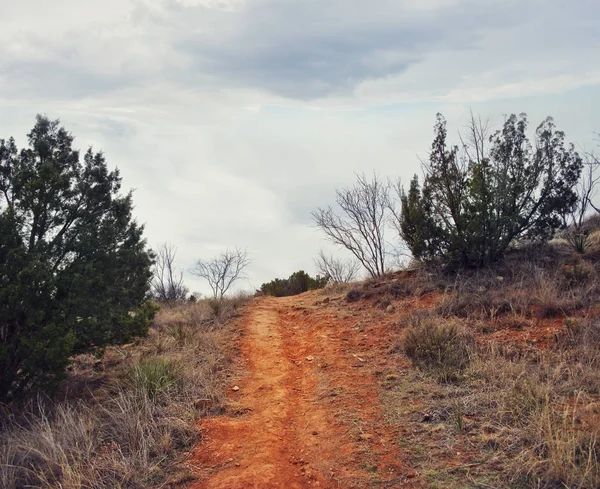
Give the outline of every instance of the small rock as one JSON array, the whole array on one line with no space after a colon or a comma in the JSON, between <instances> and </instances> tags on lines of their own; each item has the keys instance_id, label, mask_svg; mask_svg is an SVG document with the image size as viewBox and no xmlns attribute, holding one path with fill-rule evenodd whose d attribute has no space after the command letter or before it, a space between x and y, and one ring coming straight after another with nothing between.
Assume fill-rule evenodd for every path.
<instances>
[{"instance_id":1,"label":"small rock","mask_svg":"<svg viewBox=\"0 0 600 489\"><path fill-rule=\"evenodd\" d=\"M395 307L391 304L389 305L388 305L386 309L386 313L393 313L395 311Z\"/></svg>"},{"instance_id":2,"label":"small rock","mask_svg":"<svg viewBox=\"0 0 600 489\"><path fill-rule=\"evenodd\" d=\"M318 434L318 432L317 431L313 431L312 434L313 436L317 436Z\"/></svg>"},{"instance_id":3,"label":"small rock","mask_svg":"<svg viewBox=\"0 0 600 489\"><path fill-rule=\"evenodd\" d=\"M407 479L411 479L416 477L416 472L412 471L408 471L410 472L407 472L406 477Z\"/></svg>"},{"instance_id":4,"label":"small rock","mask_svg":"<svg viewBox=\"0 0 600 489\"><path fill-rule=\"evenodd\" d=\"M308 361L313 361L314 359L315 358L311 355L309 356L307 356L306 359Z\"/></svg>"},{"instance_id":5,"label":"small rock","mask_svg":"<svg viewBox=\"0 0 600 489\"><path fill-rule=\"evenodd\" d=\"M323 304L328 304L330 302L330 298L328 297L323 300Z\"/></svg>"},{"instance_id":6,"label":"small rock","mask_svg":"<svg viewBox=\"0 0 600 489\"><path fill-rule=\"evenodd\" d=\"M237 392L238 391L240 390L239 386L235 385L237 386L232 387L232 390Z\"/></svg>"},{"instance_id":7,"label":"small rock","mask_svg":"<svg viewBox=\"0 0 600 489\"><path fill-rule=\"evenodd\" d=\"M235 463L235 467L240 467L240 463Z\"/></svg>"},{"instance_id":8,"label":"small rock","mask_svg":"<svg viewBox=\"0 0 600 489\"><path fill-rule=\"evenodd\" d=\"M230 463L234 461L234 459L233 458L229 458L227 461L227 463Z\"/></svg>"},{"instance_id":9,"label":"small rock","mask_svg":"<svg viewBox=\"0 0 600 489\"><path fill-rule=\"evenodd\" d=\"M363 433L358 436L359 440L366 441L371 440L373 437L373 435L365 433Z\"/></svg>"}]
</instances>

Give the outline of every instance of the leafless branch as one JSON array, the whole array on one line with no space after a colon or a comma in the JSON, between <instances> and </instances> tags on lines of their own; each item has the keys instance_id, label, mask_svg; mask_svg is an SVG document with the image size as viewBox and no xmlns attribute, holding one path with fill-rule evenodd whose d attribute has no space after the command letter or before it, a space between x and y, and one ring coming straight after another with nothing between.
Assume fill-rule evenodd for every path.
<instances>
[{"instance_id":1,"label":"leafless branch","mask_svg":"<svg viewBox=\"0 0 600 489\"><path fill-rule=\"evenodd\" d=\"M589 229L586 229L586 221L594 211L600 214L600 209L594 203L594 198L597 193L597 186L600 179L600 163L597 157L592 153L587 153L584 161L584 165L578 185L573 189L577 196L577 202L570 213L563 216L565 229L564 234L565 239L573 246L576 251L585 252L589 238Z\"/></svg>"},{"instance_id":2,"label":"leafless branch","mask_svg":"<svg viewBox=\"0 0 600 489\"><path fill-rule=\"evenodd\" d=\"M587 200L590 207L594 209L598 213L600 213L600 208L594 204L593 199L596 195L596 186L600 179L600 160L596 154L592 152L587 152L586 157L585 164L587 172L587 179L588 181L586 185L590 188L589 194Z\"/></svg>"},{"instance_id":3,"label":"leafless branch","mask_svg":"<svg viewBox=\"0 0 600 489\"><path fill-rule=\"evenodd\" d=\"M232 250L228 249L216 257L210 260L198 260L194 268L190 272L206 280L212 290L214 299L221 300L228 291L234 282L241 278L245 277L244 270L250 263L247 251L236 248Z\"/></svg>"},{"instance_id":4,"label":"leafless branch","mask_svg":"<svg viewBox=\"0 0 600 489\"><path fill-rule=\"evenodd\" d=\"M168 301L185 300L188 290L183 283L183 270L177 270L175 266L176 248L172 245L168 243L163 243L155 250L156 260L154 267L154 275L151 285L152 295L159 300Z\"/></svg>"},{"instance_id":5,"label":"leafless branch","mask_svg":"<svg viewBox=\"0 0 600 489\"><path fill-rule=\"evenodd\" d=\"M373 278L385 274L386 247L384 233L388 218L390 183L382 182L375 174L370 182L364 174L357 176L357 184L352 188L336 190L336 201L342 211L341 215L336 214L331 207L324 209L319 208L312 216L315 222L325 233L329 240L348 249Z\"/></svg>"},{"instance_id":6,"label":"leafless branch","mask_svg":"<svg viewBox=\"0 0 600 489\"><path fill-rule=\"evenodd\" d=\"M347 283L354 280L360 268L360 264L353 260L344 260L336 258L333 255L327 256L323 250L320 250L318 257L315 261L316 268L319 275L326 277L335 283Z\"/></svg>"}]
</instances>

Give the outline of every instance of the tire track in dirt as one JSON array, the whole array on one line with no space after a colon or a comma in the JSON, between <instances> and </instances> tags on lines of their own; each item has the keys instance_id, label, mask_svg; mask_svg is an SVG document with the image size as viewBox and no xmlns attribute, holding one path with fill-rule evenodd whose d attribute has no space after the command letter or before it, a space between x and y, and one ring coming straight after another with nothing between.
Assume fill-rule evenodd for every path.
<instances>
[{"instance_id":1,"label":"tire track in dirt","mask_svg":"<svg viewBox=\"0 0 600 489\"><path fill-rule=\"evenodd\" d=\"M383 423L373 370L386 363L372 343L374 339L359 334L353 314L333 304L321 305L314 292L290 298L263 298L250 305L243 320L243 333L240 348L249 373L239 381L240 391L232 393L231 400L238 416L227 415L203 420L200 425L203 441L192 455L190 463L196 470L199 481L189 487L211 489L336 487L422 487L402 465L397 446L398 431Z\"/></svg>"}]
</instances>

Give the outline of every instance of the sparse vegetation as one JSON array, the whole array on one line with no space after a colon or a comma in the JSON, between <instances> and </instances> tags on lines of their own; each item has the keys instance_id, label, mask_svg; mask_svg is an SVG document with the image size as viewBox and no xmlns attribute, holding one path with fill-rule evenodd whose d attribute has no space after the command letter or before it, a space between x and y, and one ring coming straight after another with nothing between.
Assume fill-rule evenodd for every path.
<instances>
[{"instance_id":1,"label":"sparse vegetation","mask_svg":"<svg viewBox=\"0 0 600 489\"><path fill-rule=\"evenodd\" d=\"M175 264L176 254L177 251L174 245L167 243L162 243L155 251L155 262L153 270L153 276L151 284L151 293L155 300L162 301L174 301L185 300L188 294L188 290L183 281L183 270L178 269Z\"/></svg>"},{"instance_id":2,"label":"sparse vegetation","mask_svg":"<svg viewBox=\"0 0 600 489\"><path fill-rule=\"evenodd\" d=\"M390 185L374 174L370 182L365 175L358 175L355 187L336 190L336 201L341 212L336 213L333 208L319 209L311 214L317 226L322 229L330 241L347 249L369 273L371 277L380 277L387 271L386 264L386 259L389 253L385 239L385 231L389 220L390 200Z\"/></svg>"},{"instance_id":3,"label":"sparse vegetation","mask_svg":"<svg viewBox=\"0 0 600 489\"><path fill-rule=\"evenodd\" d=\"M456 321L448 321L441 318L415 316L410 326L404 331L403 348L406 355L412 360L415 365L432 370L441 381L449 382L457 379L459 375L469 363L471 353L474 342L472 335L460 329Z\"/></svg>"},{"instance_id":4,"label":"sparse vegetation","mask_svg":"<svg viewBox=\"0 0 600 489\"><path fill-rule=\"evenodd\" d=\"M189 272L207 281L213 293L213 299L218 301L222 300L235 282L246 277L245 270L250 263L247 251L241 249L236 248L232 249L227 249L218 256L209 260L198 260L194 268Z\"/></svg>"},{"instance_id":5,"label":"sparse vegetation","mask_svg":"<svg viewBox=\"0 0 600 489\"><path fill-rule=\"evenodd\" d=\"M235 330L229 322L245 301L241 297L231 301L224 300L222 313L216 318L206 300L195 303L184 302L162 308L154 320L147 338L123 347L108 347L100 361L90 354L80 355L74 359L68 377L61 385L55 401L44 398L32 399L27 406L6 407L0 414L0 486L7 489L18 489L26 487L78 489L83 488L105 489L163 487L192 479L189 469L183 464L185 452L199 442L199 436L195 424L199 418L223 409L225 400L223 386L234 348Z\"/></svg>"},{"instance_id":6,"label":"sparse vegetation","mask_svg":"<svg viewBox=\"0 0 600 489\"><path fill-rule=\"evenodd\" d=\"M180 368L171 360L159 357L142 359L135 362L130 368L125 379L129 388L140 397L146 397L153 399L164 393L169 389L174 387L181 378ZM177 341L178 345L183 342Z\"/></svg>"},{"instance_id":7,"label":"sparse vegetation","mask_svg":"<svg viewBox=\"0 0 600 489\"><path fill-rule=\"evenodd\" d=\"M360 267L358 262L351 260L344 260L331 255L327 256L322 249L315 263L318 275L327 278L328 281L337 284L343 284L355 280Z\"/></svg>"},{"instance_id":8,"label":"sparse vegetation","mask_svg":"<svg viewBox=\"0 0 600 489\"><path fill-rule=\"evenodd\" d=\"M573 263L569 253L549 261L545 257L553 250L538 250L537 259L524 261L522 251L509 252L505 265L492 269L448 275L447 286L437 302L437 308L411 313L403 324L401 349L419 369L405 372L405 379L399 387L383 396L392 410L409 401L418 403L420 411L394 415L397 422L407 427L408 436L404 443L420 445L411 450L413 461L430 482L439 487L585 488L592 489L600 485L600 332L600 319L592 313L598 305L597 278L594 262L584 260L576 266L588 271L574 280L571 273L564 274L565 263ZM464 449L475 463L465 463L468 483L438 459L448 445L456 448L460 457ZM560 324L554 335L542 340L522 341L533 331L545 331L541 324L556 324ZM438 455L422 456L423 449Z\"/></svg>"},{"instance_id":9,"label":"sparse vegetation","mask_svg":"<svg viewBox=\"0 0 600 489\"><path fill-rule=\"evenodd\" d=\"M448 146L445 120L439 115L422 185L415 176L406 193L398 183L399 211L391 195L391 181L359 175L356 186L336 191L338 208L318 209L312 216L329 240L351 252L356 261L345 262L320 251L315 278L303 271L262 284L257 294L284 297L322 288L297 300L263 301L246 334L256 350L249 355L254 373L231 390L247 402L277 391L276 406L289 404L270 419L269 428L303 424L309 436L344 436L331 423L349 427L351 439L344 448L359 471L341 475L335 457L314 463L310 470L326 470L330 481L405 482L417 476L385 460L400 451L386 448L399 441L410 462L433 487L558 488L597 489L600 485L600 239L598 216L589 217L598 178L596 158L584 162L548 117L536 130L535 149L527 139L527 117L511 115L501 130L489 136L487 125L472 117L468 137L458 146ZM8 489L180 487L193 477L183 458L199 441L198 419L225 410L224 387L237 333L231 322L249 297L229 295L235 282L243 278L250 262L246 249L228 249L212 260L199 260L191 272L207 281L213 296L199 301L183 284L183 271L175 269L175 246L163 243L153 255L132 215L131 194L120 196L120 174L108 171L102 153L87 152L81 164L71 136L55 121L39 116L29 137L30 149L18 152L14 140L0 141L0 398L8 404L0 404L0 485ZM392 218L415 260L407 270L389 271L390 245L384 237ZM380 406L374 403L372 376L379 378L389 417L403 435L379 429ZM320 408L301 421L286 407ZM360 283L351 283L362 265L372 278ZM53 398L40 393L43 388L57 388ZM301 474L319 483L320 478L302 468ZM296 374L312 372L310 383ZM283 374L273 379L264 380L276 370ZM291 442L280 437L280 448Z\"/></svg>"},{"instance_id":10,"label":"sparse vegetation","mask_svg":"<svg viewBox=\"0 0 600 489\"><path fill-rule=\"evenodd\" d=\"M360 290L356 287L352 287L347 293L345 297L348 302L355 302L361 299L362 295Z\"/></svg>"}]
</instances>

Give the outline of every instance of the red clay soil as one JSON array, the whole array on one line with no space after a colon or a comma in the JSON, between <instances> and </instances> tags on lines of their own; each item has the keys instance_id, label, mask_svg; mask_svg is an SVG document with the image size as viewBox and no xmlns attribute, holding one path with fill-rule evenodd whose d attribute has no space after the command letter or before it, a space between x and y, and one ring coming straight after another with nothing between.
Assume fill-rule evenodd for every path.
<instances>
[{"instance_id":1,"label":"red clay soil","mask_svg":"<svg viewBox=\"0 0 600 489\"><path fill-rule=\"evenodd\" d=\"M399 355L389 354L398 350L398 341L403 319L417 310L433 310L444 296L439 292L396 300L391 307L371 299L349 304L342 297L328 298L315 291L294 297L258 299L249 305L243 318L240 350L245 370L230 386L230 406L223 416L205 419L199 425L203 441L193 452L189 462L198 479L189 489L296 488L423 488L429 485L419 478L419 468L408 466L400 448L405 427L387 425L383 418L380 397L381 390L394 388L410 364ZM480 341L494 341L541 347L552 342L564 325L562 319L529 319L516 327L500 322L490 331L475 334Z\"/></svg>"},{"instance_id":2,"label":"red clay soil","mask_svg":"<svg viewBox=\"0 0 600 489\"><path fill-rule=\"evenodd\" d=\"M190 489L301 488L425 487L410 467L406 467L398 447L399 428L387 425L382 418L378 390L393 368L386 353L393 345L390 323L395 315L358 304L342 305L340 299L326 300L316 293L280 299L264 298L253 302L246 311L240 348L248 374L231 384L240 388L230 393L231 407L225 415L203 420L200 424L202 443L193 453L190 462L199 478ZM365 325L363 309L368 307L369 322Z\"/></svg>"}]
</instances>

